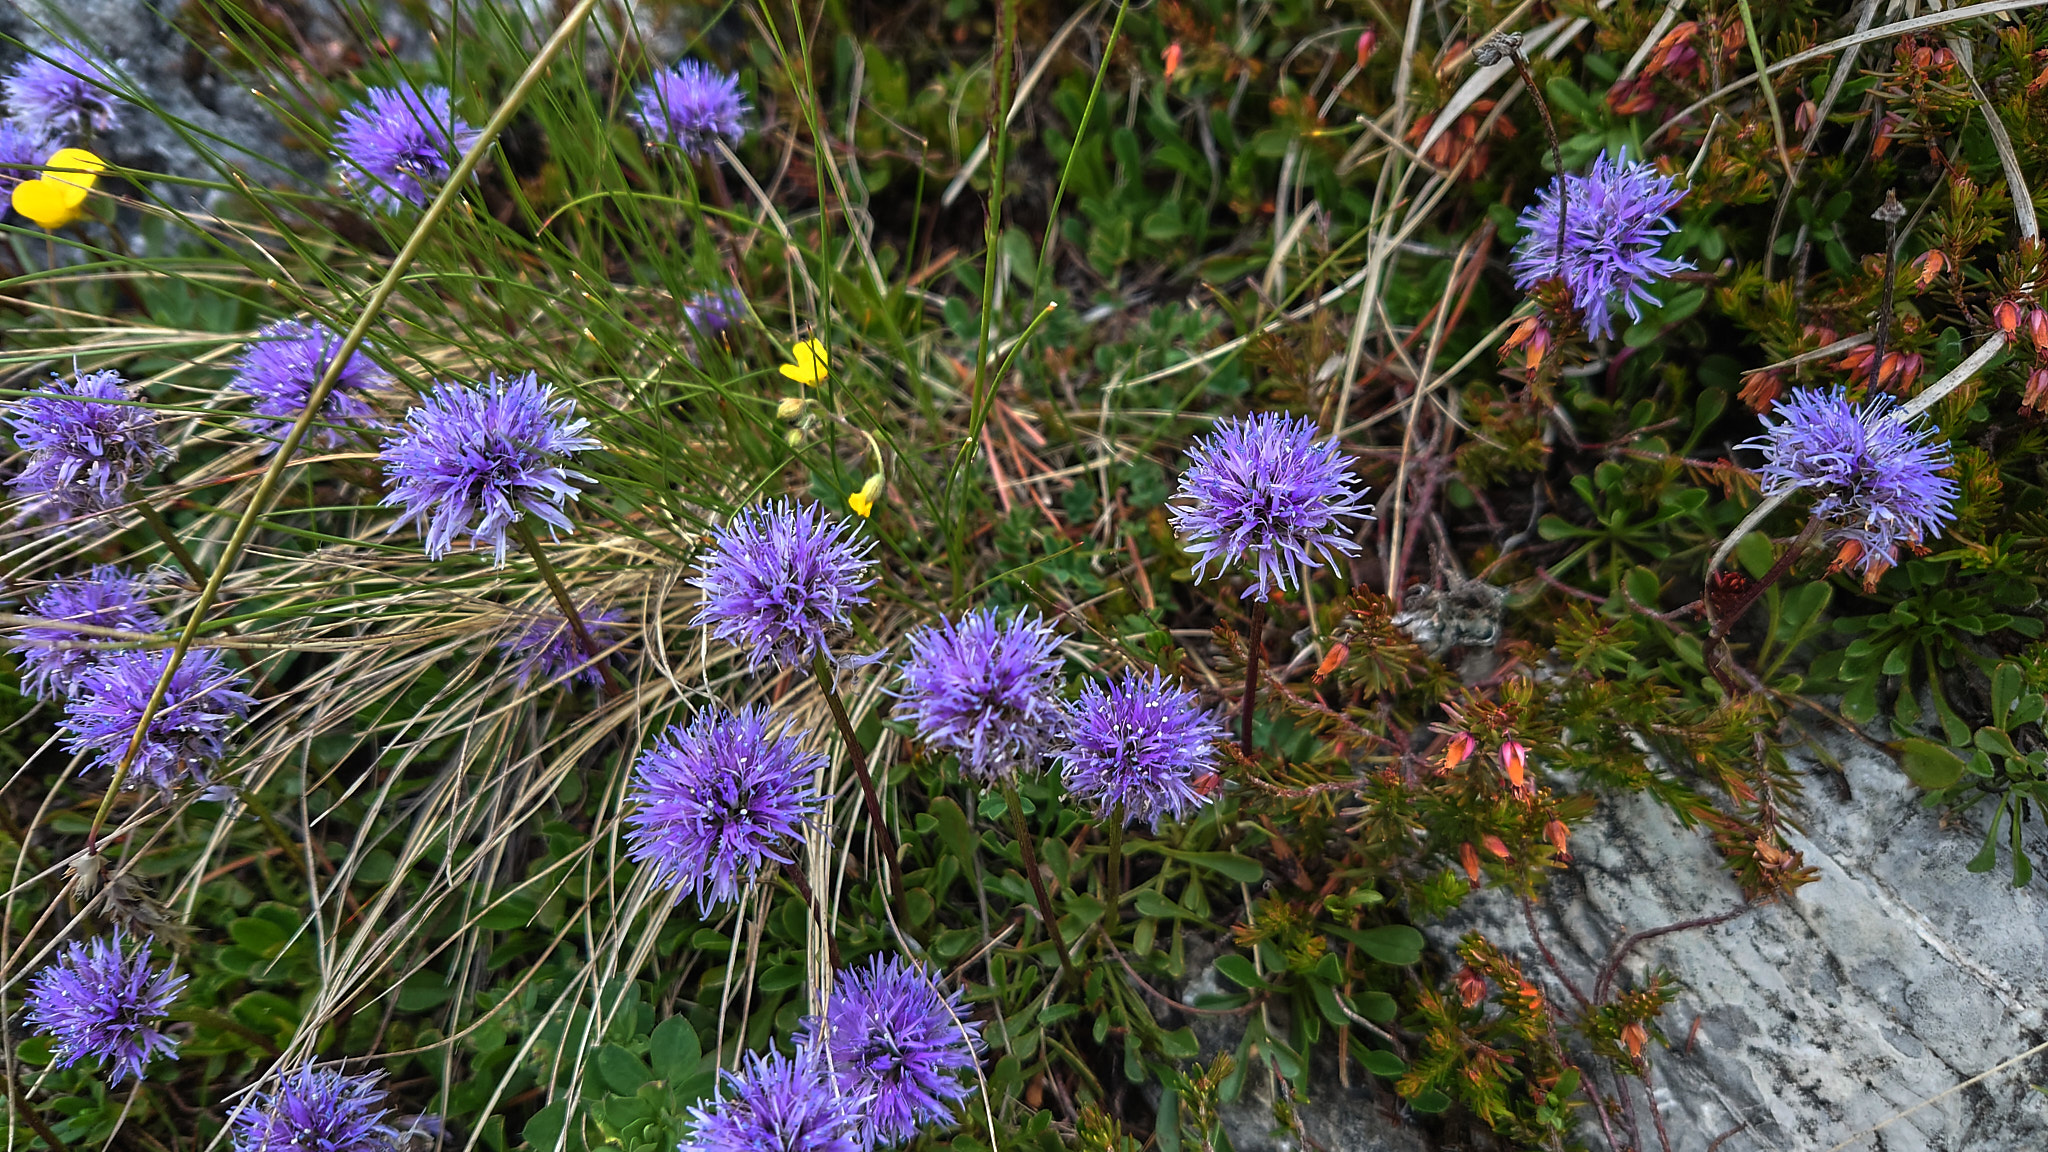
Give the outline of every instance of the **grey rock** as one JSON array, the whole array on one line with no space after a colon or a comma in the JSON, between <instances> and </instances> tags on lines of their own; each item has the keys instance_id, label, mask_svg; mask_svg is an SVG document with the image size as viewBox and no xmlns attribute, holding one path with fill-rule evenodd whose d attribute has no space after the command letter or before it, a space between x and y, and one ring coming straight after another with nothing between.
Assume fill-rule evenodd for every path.
<instances>
[{"instance_id":1,"label":"grey rock","mask_svg":"<svg viewBox=\"0 0 2048 1152\"><path fill-rule=\"evenodd\" d=\"M1659 937L1637 948L1622 965L1622 986L1663 968L1685 985L1659 1024L1672 1047L1652 1050L1652 1082L1673 1152L1791 1150L1822 1152L2048 1040L2048 886L2011 889L2005 861L1987 875L1965 871L1985 832L1980 823L1941 821L1888 758L1847 737L1816 735L1842 763L1852 799L1839 801L1829 778L1812 775L1793 843L1821 876L1786 901L1758 906L1725 923ZM1610 797L1573 835L1575 862L1547 892L1540 918L1546 942L1565 973L1585 991L1617 943L1636 932L1734 909L1742 897L1708 838L1645 796ZM1997 1152L2048 1147L2046 1053L1937 1099L1850 1146L1858 1151ZM1572 1004L1529 937L1519 903L1503 890L1475 893L1453 922L1430 930L1435 944L1448 950L1465 931L1481 931L1546 981L1556 1004ZM1646 1149L1659 1147L1638 1081L1627 1085ZM1606 1146L1597 1125L1588 1123L1590 1144ZM1602 1074L1599 1089L1612 1098L1614 1079Z\"/></svg>"}]
</instances>

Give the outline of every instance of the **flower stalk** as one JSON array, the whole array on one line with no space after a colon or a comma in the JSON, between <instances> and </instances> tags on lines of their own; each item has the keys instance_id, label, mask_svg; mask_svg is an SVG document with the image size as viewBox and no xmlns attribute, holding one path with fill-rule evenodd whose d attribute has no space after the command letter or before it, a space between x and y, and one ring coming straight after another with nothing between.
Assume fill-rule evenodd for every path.
<instances>
[{"instance_id":1,"label":"flower stalk","mask_svg":"<svg viewBox=\"0 0 2048 1152\"><path fill-rule=\"evenodd\" d=\"M826 654L821 650L813 655L813 671L844 742L848 760L857 778L876 841L888 875L891 901L900 911L904 908L903 885L895 842L888 829L875 785L869 771L865 746L859 738L837 689Z\"/></svg>"}]
</instances>

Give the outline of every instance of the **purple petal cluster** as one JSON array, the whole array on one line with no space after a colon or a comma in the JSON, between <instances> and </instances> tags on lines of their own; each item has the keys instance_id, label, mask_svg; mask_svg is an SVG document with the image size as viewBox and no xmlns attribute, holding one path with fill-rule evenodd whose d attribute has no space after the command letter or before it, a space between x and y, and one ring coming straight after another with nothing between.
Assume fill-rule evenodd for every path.
<instances>
[{"instance_id":1,"label":"purple petal cluster","mask_svg":"<svg viewBox=\"0 0 2048 1152\"><path fill-rule=\"evenodd\" d=\"M178 1042L159 1028L188 977L150 966L148 939L136 945L117 927L111 936L68 945L62 955L31 978L26 1000L28 1018L35 1033L52 1037L56 1067L69 1067L83 1060L108 1063L108 1084L117 1085L128 1077L143 1078L146 1064L157 1056L175 1057Z\"/></svg>"},{"instance_id":2,"label":"purple petal cluster","mask_svg":"<svg viewBox=\"0 0 2048 1152\"><path fill-rule=\"evenodd\" d=\"M146 604L147 588L143 581L114 565L100 565L87 575L59 579L27 602L27 613L52 624L24 627L17 634L21 642L9 650L20 658L23 692L45 700L75 694L85 673L101 662L102 650L56 647L67 642L106 640L59 625L80 625L141 633L157 632L162 626L162 617Z\"/></svg>"},{"instance_id":3,"label":"purple petal cluster","mask_svg":"<svg viewBox=\"0 0 2048 1152\"><path fill-rule=\"evenodd\" d=\"M1210 803L1216 778L1214 742L1225 735L1212 713L1198 704L1195 693L1169 683L1156 670L1144 676L1129 670L1109 686L1090 682L1070 707L1054 757L1061 762L1064 785L1077 798L1091 802L1104 820L1121 809L1125 823L1147 822L1155 831L1163 818L1180 819Z\"/></svg>"},{"instance_id":4,"label":"purple petal cluster","mask_svg":"<svg viewBox=\"0 0 2048 1152\"><path fill-rule=\"evenodd\" d=\"M324 325L286 319L260 329L237 364L229 389L252 397L255 418L243 421L243 427L280 441L303 410L316 384L331 364L343 337ZM356 351L346 361L317 418L328 426L310 432L331 448L344 443L343 427L374 427L374 410L368 400L390 379L364 352Z\"/></svg>"},{"instance_id":5,"label":"purple petal cluster","mask_svg":"<svg viewBox=\"0 0 2048 1152\"><path fill-rule=\"evenodd\" d=\"M924 626L911 634L894 716L915 723L918 739L957 754L963 773L982 782L997 782L1021 769L1034 768L1062 711L1060 637L1035 613L1023 613L1005 621L992 609L980 609L959 620Z\"/></svg>"},{"instance_id":6,"label":"purple petal cluster","mask_svg":"<svg viewBox=\"0 0 2048 1152\"><path fill-rule=\"evenodd\" d=\"M11 197L12 189L23 180L36 178L37 172L30 170L40 168L60 144L43 129L0 120L0 193Z\"/></svg>"},{"instance_id":7,"label":"purple petal cluster","mask_svg":"<svg viewBox=\"0 0 2048 1152\"><path fill-rule=\"evenodd\" d=\"M808 1018L795 1039L800 1049L822 1046L842 1096L871 1099L858 1113L858 1137L863 1148L887 1147L907 1142L925 1125L950 1125L957 1120L959 1103L973 1091L966 1077L976 1065L980 1024L966 1020L968 1009L961 992L943 996L926 971L897 957L876 957L867 965L844 975L833 993L823 1020Z\"/></svg>"},{"instance_id":8,"label":"purple petal cluster","mask_svg":"<svg viewBox=\"0 0 2048 1152\"><path fill-rule=\"evenodd\" d=\"M733 714L715 706L699 713L687 726L673 726L639 757L627 794L633 809L625 818L631 858L655 868L655 883L675 886L678 902L694 894L703 912L737 898L743 886L767 864L792 862L783 845L801 837L803 822L822 808L812 782L826 761L822 753L805 750L786 726L772 726L765 710L750 706Z\"/></svg>"},{"instance_id":9,"label":"purple petal cluster","mask_svg":"<svg viewBox=\"0 0 2048 1152\"><path fill-rule=\"evenodd\" d=\"M1517 223L1526 232L1513 254L1511 265L1518 287L1526 291L1561 271L1589 334L1599 338L1613 335L1616 307L1624 309L1632 320L1641 319L1641 303L1658 303L1645 287L1693 266L1687 261L1659 255L1665 237L1677 230L1667 214L1686 194L1649 163L1629 163L1625 149L1617 160L1603 153L1587 175L1562 174L1546 187L1536 204L1524 210ZM1563 257L1558 254L1559 206L1566 211Z\"/></svg>"},{"instance_id":10,"label":"purple petal cluster","mask_svg":"<svg viewBox=\"0 0 2048 1152\"><path fill-rule=\"evenodd\" d=\"M684 304L685 320L689 327L699 335L710 336L724 332L746 313L745 299L737 288L729 288L701 294Z\"/></svg>"},{"instance_id":11,"label":"purple petal cluster","mask_svg":"<svg viewBox=\"0 0 2048 1152\"><path fill-rule=\"evenodd\" d=\"M709 156L712 152L719 137L737 142L744 133L743 117L750 109L740 91L737 76L725 74L699 62L686 60L675 66L657 71L639 91L637 108L626 114L649 144L669 144L691 156Z\"/></svg>"},{"instance_id":12,"label":"purple petal cluster","mask_svg":"<svg viewBox=\"0 0 2048 1152\"><path fill-rule=\"evenodd\" d=\"M1363 508L1364 495L1333 439L1318 441L1314 423L1273 412L1222 421L1189 449L1190 465L1184 473L1170 515L1197 555L1196 580L1208 579L1211 564L1217 577L1232 567L1249 562L1256 579L1242 596L1266 599L1273 591L1293 588L1298 567L1316 568L1337 553L1354 554L1359 546L1349 538L1355 520L1372 518Z\"/></svg>"},{"instance_id":13,"label":"purple petal cluster","mask_svg":"<svg viewBox=\"0 0 2048 1152\"><path fill-rule=\"evenodd\" d=\"M398 1145L398 1134L391 1123L381 1071L350 1075L335 1069L317 1068L310 1063L282 1075L274 1090L256 1092L233 1116L233 1152L392 1152Z\"/></svg>"},{"instance_id":14,"label":"purple petal cluster","mask_svg":"<svg viewBox=\"0 0 2048 1152\"><path fill-rule=\"evenodd\" d=\"M150 723L127 780L129 788L145 781L167 792L183 777L204 783L209 768L225 756L227 734L232 722L245 717L254 699L241 691L243 677L224 664L218 649L191 650L173 673L166 696ZM86 768L117 769L171 654L168 650L134 650L109 653L80 677L61 724L67 751L97 754Z\"/></svg>"},{"instance_id":15,"label":"purple petal cluster","mask_svg":"<svg viewBox=\"0 0 2048 1152\"><path fill-rule=\"evenodd\" d=\"M1895 562L1900 545L1915 549L1953 518L1952 505L1959 491L1954 481L1939 474L1951 464L1948 447L1929 430L1893 419L1894 397L1879 395L1857 406L1840 387L1828 391L1802 390L1780 400L1766 421L1765 434L1738 446L1762 450L1766 461L1757 471L1765 495L1778 496L1801 488L1814 491L1813 514L1832 523L1829 540L1853 546L1843 554L1872 580Z\"/></svg>"},{"instance_id":16,"label":"purple petal cluster","mask_svg":"<svg viewBox=\"0 0 2048 1152\"><path fill-rule=\"evenodd\" d=\"M869 553L874 542L857 540L851 523L826 516L817 506L787 499L741 511L716 535L699 575L690 582L703 591L702 604L693 624L712 627L714 637L746 651L751 668L768 659L785 668L803 667L815 653L829 651L829 633L849 626L848 608L869 602L864 592L876 582Z\"/></svg>"},{"instance_id":17,"label":"purple petal cluster","mask_svg":"<svg viewBox=\"0 0 2048 1152\"><path fill-rule=\"evenodd\" d=\"M11 404L5 419L13 427L15 444L27 454L26 465L12 483L16 494L61 514L92 514L125 504L130 486L175 453L162 443L155 413L130 403L135 397L118 371L79 373L72 382L54 377L47 386Z\"/></svg>"},{"instance_id":18,"label":"purple petal cluster","mask_svg":"<svg viewBox=\"0 0 2048 1152\"><path fill-rule=\"evenodd\" d=\"M496 566L504 566L510 526L530 515L555 529L574 530L564 511L565 502L579 498L576 482L590 482L590 477L565 467L572 454L601 447L584 433L589 421L574 417L574 400L560 397L531 373L508 381L494 376L484 385L436 384L426 403L407 412L403 430L385 441L380 457L393 490L381 502L404 510L392 528L417 520L422 524L427 554L434 560L446 555L462 532L493 545Z\"/></svg>"},{"instance_id":19,"label":"purple petal cluster","mask_svg":"<svg viewBox=\"0 0 2048 1152\"><path fill-rule=\"evenodd\" d=\"M550 682L574 672L576 678L598 687L605 682L604 661L590 661L568 620L558 613L542 613L535 616L498 646L515 658L514 673L516 683L522 688L533 681ZM602 646L608 646L622 630L619 626L626 620L624 613L613 608L597 612L595 602L578 604L578 612L592 639Z\"/></svg>"},{"instance_id":20,"label":"purple petal cluster","mask_svg":"<svg viewBox=\"0 0 2048 1152\"><path fill-rule=\"evenodd\" d=\"M107 133L119 125L119 110L124 104L114 78L106 67L68 46L56 46L39 57L31 56L18 63L2 85L12 119L23 128L63 137L86 127L96 133Z\"/></svg>"},{"instance_id":21,"label":"purple petal cluster","mask_svg":"<svg viewBox=\"0 0 2048 1152\"><path fill-rule=\"evenodd\" d=\"M677 1152L866 1152L855 1133L864 1099L832 1090L816 1052L805 1048L792 1057L781 1053L749 1054L740 1072L722 1072L722 1093L708 1105L690 1108L691 1130L681 1141Z\"/></svg>"},{"instance_id":22,"label":"purple petal cluster","mask_svg":"<svg viewBox=\"0 0 2048 1152\"><path fill-rule=\"evenodd\" d=\"M450 90L444 86L369 88L362 103L342 113L334 137L344 187L370 204L386 212L426 203L481 133L455 114Z\"/></svg>"}]
</instances>

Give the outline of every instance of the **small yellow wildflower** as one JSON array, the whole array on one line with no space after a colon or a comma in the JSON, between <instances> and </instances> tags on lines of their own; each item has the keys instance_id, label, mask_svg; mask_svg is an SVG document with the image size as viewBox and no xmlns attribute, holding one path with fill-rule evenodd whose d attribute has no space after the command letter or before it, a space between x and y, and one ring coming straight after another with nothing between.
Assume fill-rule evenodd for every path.
<instances>
[{"instance_id":1,"label":"small yellow wildflower","mask_svg":"<svg viewBox=\"0 0 2048 1152\"><path fill-rule=\"evenodd\" d=\"M865 481L861 489L847 497L850 508L864 518L870 517L883 489L884 477L878 473Z\"/></svg>"},{"instance_id":2,"label":"small yellow wildflower","mask_svg":"<svg viewBox=\"0 0 2048 1152\"><path fill-rule=\"evenodd\" d=\"M816 385L828 376L828 355L825 345L817 339L806 339L798 343L793 350L793 363L780 365L780 371L785 377L804 385Z\"/></svg>"},{"instance_id":3,"label":"small yellow wildflower","mask_svg":"<svg viewBox=\"0 0 2048 1152\"><path fill-rule=\"evenodd\" d=\"M77 221L86 215L84 206L99 174L106 168L105 161L85 149L63 148L51 155L44 165L46 170L43 176L17 183L12 195L12 204L15 210L45 229L54 230Z\"/></svg>"}]
</instances>

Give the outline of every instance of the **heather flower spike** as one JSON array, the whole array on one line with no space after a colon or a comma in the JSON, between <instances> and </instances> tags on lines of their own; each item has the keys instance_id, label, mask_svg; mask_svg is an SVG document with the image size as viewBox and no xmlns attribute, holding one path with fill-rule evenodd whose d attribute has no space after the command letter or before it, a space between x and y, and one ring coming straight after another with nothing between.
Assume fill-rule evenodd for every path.
<instances>
[{"instance_id":1,"label":"heather flower spike","mask_svg":"<svg viewBox=\"0 0 2048 1152\"><path fill-rule=\"evenodd\" d=\"M12 118L19 126L65 134L83 129L96 133L108 133L119 125L119 111L125 102L118 94L118 86L110 70L70 46L56 46L40 56L31 56L18 63L2 85Z\"/></svg>"},{"instance_id":2,"label":"heather flower spike","mask_svg":"<svg viewBox=\"0 0 2048 1152\"><path fill-rule=\"evenodd\" d=\"M1677 230L1667 214L1686 194L1648 163L1629 163L1625 150L1617 161L1603 153L1587 175L1561 174L1544 190L1536 204L1524 210L1517 222L1525 232L1511 259L1517 287L1525 291L1554 276L1561 275L1590 335L1601 338L1613 335L1617 306L1633 320L1641 320L1641 305L1658 303L1646 287L1693 265L1659 255L1665 237ZM1559 250L1559 212L1566 213L1562 254Z\"/></svg>"},{"instance_id":3,"label":"heather flower spike","mask_svg":"<svg viewBox=\"0 0 2048 1152\"><path fill-rule=\"evenodd\" d=\"M832 1089L821 1057L813 1049L801 1048L794 1057L773 1051L765 1055L749 1053L740 1071L723 1071L721 1091L711 1103L690 1107L691 1131L681 1140L677 1152L867 1152L857 1134L862 1112L870 1105L868 1099Z\"/></svg>"},{"instance_id":4,"label":"heather flower spike","mask_svg":"<svg viewBox=\"0 0 2048 1152\"><path fill-rule=\"evenodd\" d=\"M100 663L106 650L57 647L68 642L107 640L103 637L82 633L64 625L78 625L149 634L161 629L162 618L146 604L146 587L140 579L113 565L100 565L84 576L59 579L27 603L27 614L51 622L47 625L23 627L17 635L21 642L9 650L20 658L23 693L45 700L75 694L85 674Z\"/></svg>"},{"instance_id":5,"label":"heather flower spike","mask_svg":"<svg viewBox=\"0 0 2048 1152\"><path fill-rule=\"evenodd\" d=\"M803 667L817 654L829 654L830 636L850 625L849 608L869 602L864 591L876 582L869 554L874 542L858 540L852 523L825 515L816 505L785 500L740 511L716 536L693 584L702 590L702 604L693 624L712 627L713 637L745 650L751 668L770 660L785 668Z\"/></svg>"},{"instance_id":6,"label":"heather flower spike","mask_svg":"<svg viewBox=\"0 0 2048 1152\"><path fill-rule=\"evenodd\" d=\"M857 1112L857 1136L863 1148L885 1148L909 1142L923 1127L950 1125L957 1121L959 1105L973 1090L969 1077L977 1061L980 1024L966 1020L969 1009L961 992L944 995L934 986L931 973L898 957L876 956L865 966L841 976L823 1018L807 1018L795 1039L799 1050L822 1046L843 1097L872 1100Z\"/></svg>"},{"instance_id":7,"label":"heather flower spike","mask_svg":"<svg viewBox=\"0 0 2048 1152\"><path fill-rule=\"evenodd\" d=\"M188 977L150 965L148 940L135 943L118 926L110 936L68 945L62 955L31 978L26 1000L29 1024L37 1034L51 1037L55 1067L67 1068L83 1060L107 1064L109 1086L118 1085L126 1078L143 1079L146 1064L156 1056L175 1057L178 1042L159 1029Z\"/></svg>"},{"instance_id":8,"label":"heather flower spike","mask_svg":"<svg viewBox=\"0 0 2048 1152\"><path fill-rule=\"evenodd\" d=\"M605 681L605 665L586 654L568 619L559 613L544 613L536 616L500 643L499 647L515 660L514 679L521 688L535 681L550 682L574 672L576 678L600 687ZM595 641L607 647L627 618L617 609L596 610L596 604L587 602L579 606L579 615Z\"/></svg>"},{"instance_id":9,"label":"heather flower spike","mask_svg":"<svg viewBox=\"0 0 2048 1152\"><path fill-rule=\"evenodd\" d=\"M627 794L633 809L625 818L631 857L654 868L654 883L675 887L678 903L694 894L703 913L735 899L766 864L792 862L784 846L802 836L802 824L822 807L811 781L826 761L822 753L806 750L787 726L772 726L765 710L751 706L733 714L715 706L700 713L686 726L673 726L639 757Z\"/></svg>"},{"instance_id":10,"label":"heather flower spike","mask_svg":"<svg viewBox=\"0 0 2048 1152\"><path fill-rule=\"evenodd\" d=\"M385 441L380 457L392 489L381 503L403 509L389 531L412 521L420 522L429 558L438 559L449 553L458 534L492 545L495 565L502 568L512 527L531 516L556 529L574 531L563 509L580 495L575 484L592 482L590 477L567 467L573 455L600 447L598 441L584 434L589 422L574 416L575 404L529 374L511 379L492 378L482 385L437 384L425 403L407 413L403 429Z\"/></svg>"},{"instance_id":11,"label":"heather flower spike","mask_svg":"<svg viewBox=\"0 0 2048 1152\"><path fill-rule=\"evenodd\" d=\"M253 398L254 418L243 421L243 427L280 441L299 417L319 380L332 363L343 337L322 324L286 319L265 326L247 346L228 388ZM345 362L317 417L325 426L310 433L331 448L345 443L344 427L366 428L373 425L375 412L368 400L391 381L367 355L357 350Z\"/></svg>"},{"instance_id":12,"label":"heather flower spike","mask_svg":"<svg viewBox=\"0 0 2048 1152\"><path fill-rule=\"evenodd\" d=\"M175 670L163 700L151 720L124 784L131 788L142 780L168 793L184 777L204 783L209 769L227 753L227 732L234 721L244 717L255 700L240 690L245 680L226 665L217 648L190 651ZM109 653L79 677L61 725L67 751L97 754L87 765L117 771L172 652L168 650L134 650Z\"/></svg>"},{"instance_id":13,"label":"heather flower spike","mask_svg":"<svg viewBox=\"0 0 2048 1152\"><path fill-rule=\"evenodd\" d=\"M1939 474L1950 466L1949 450L1927 429L1893 419L1894 399L1883 395L1855 405L1842 388L1829 391L1804 390L1779 401L1763 435L1739 445L1763 451L1766 461L1757 471L1765 495L1776 497L1804 488L1816 493L1812 514L1831 524L1827 539L1840 546L1833 570L1856 566L1870 587L1896 562L1900 546L1916 551L1953 516L1952 505L1958 494L1956 482Z\"/></svg>"},{"instance_id":14,"label":"heather flower spike","mask_svg":"<svg viewBox=\"0 0 2048 1152\"><path fill-rule=\"evenodd\" d=\"M960 619L922 627L911 634L894 716L915 724L918 740L957 755L963 774L984 784L1001 782L1022 770L1034 770L1062 713L1060 636L1037 614L1026 612L1004 620L995 610L983 608Z\"/></svg>"},{"instance_id":15,"label":"heather flower spike","mask_svg":"<svg viewBox=\"0 0 2048 1152\"><path fill-rule=\"evenodd\" d=\"M744 133L743 117L750 109L739 88L738 79L696 61L683 61L675 66L657 71L639 91L637 108L627 114L649 144L668 144L691 157L711 156L719 139L737 142Z\"/></svg>"},{"instance_id":16,"label":"heather flower spike","mask_svg":"<svg viewBox=\"0 0 2048 1152\"><path fill-rule=\"evenodd\" d=\"M481 133L454 113L452 94L446 86L369 88L362 103L342 113L334 137L343 185L352 194L385 212L426 204Z\"/></svg>"},{"instance_id":17,"label":"heather flower spike","mask_svg":"<svg viewBox=\"0 0 2048 1152\"><path fill-rule=\"evenodd\" d=\"M1292 589L1298 568L1317 568L1334 554L1353 554L1359 547L1349 536L1357 520L1372 519L1362 506L1364 495L1334 440L1319 441L1311 421L1266 413L1223 421L1194 444L1170 514L1198 558L1194 571L1199 582L1246 563L1255 577L1242 596L1264 600L1274 591Z\"/></svg>"},{"instance_id":18,"label":"heather flower spike","mask_svg":"<svg viewBox=\"0 0 2048 1152\"><path fill-rule=\"evenodd\" d=\"M399 1144L399 1134L392 1123L381 1071L351 1075L334 1068L319 1068L310 1063L283 1074L273 1091L257 1091L232 1115L234 1152L392 1152Z\"/></svg>"},{"instance_id":19,"label":"heather flower spike","mask_svg":"<svg viewBox=\"0 0 2048 1152\"><path fill-rule=\"evenodd\" d=\"M131 486L157 465L175 454L161 442L156 414L131 402L136 398L118 371L79 373L72 382L54 377L44 388L10 404L5 418L15 431L14 441L27 455L26 465L12 483L17 496L46 505L61 514L93 514L126 504Z\"/></svg>"},{"instance_id":20,"label":"heather flower spike","mask_svg":"<svg viewBox=\"0 0 2048 1152\"><path fill-rule=\"evenodd\" d=\"M1213 742L1226 736L1223 729L1190 691L1170 683L1156 670L1144 675L1129 670L1111 684L1088 683L1068 710L1054 756L1061 764L1064 784L1076 798L1090 802L1105 820L1121 808L1126 824L1146 822L1156 831L1163 818L1181 819L1211 803L1217 782Z\"/></svg>"}]
</instances>

